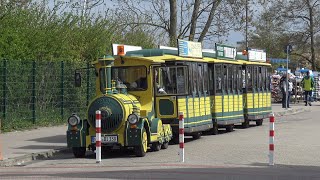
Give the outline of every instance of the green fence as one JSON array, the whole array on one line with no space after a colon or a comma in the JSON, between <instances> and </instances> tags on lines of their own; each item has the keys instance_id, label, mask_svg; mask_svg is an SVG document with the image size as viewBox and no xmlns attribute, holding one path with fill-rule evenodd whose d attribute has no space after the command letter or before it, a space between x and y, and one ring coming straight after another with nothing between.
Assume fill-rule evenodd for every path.
<instances>
[{"instance_id":1,"label":"green fence","mask_svg":"<svg viewBox=\"0 0 320 180\"><path fill-rule=\"evenodd\" d=\"M6 131L17 129L22 129L37 126L55 125L66 122L68 117L73 113L77 113L80 117L85 118L86 108L90 100L94 97L95 91L95 75L93 69L82 69L82 88L74 87L74 73L76 68L84 68L89 67L89 64L83 63L74 63L65 61L55 62L40 62L24 60L0 60L0 108L1 130Z\"/></svg>"}]
</instances>

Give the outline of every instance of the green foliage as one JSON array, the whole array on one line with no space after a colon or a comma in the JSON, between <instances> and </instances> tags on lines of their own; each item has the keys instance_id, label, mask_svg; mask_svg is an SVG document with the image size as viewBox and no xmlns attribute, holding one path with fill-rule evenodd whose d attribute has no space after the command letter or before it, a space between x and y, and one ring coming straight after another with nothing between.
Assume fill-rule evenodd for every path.
<instances>
[{"instance_id":1,"label":"green foliage","mask_svg":"<svg viewBox=\"0 0 320 180\"><path fill-rule=\"evenodd\" d=\"M154 44L152 36L147 32L142 29L142 27L138 27L140 28L131 29L133 30L127 32L120 40L120 42L126 44L130 44L143 47L144 48L155 48L155 44Z\"/></svg>"},{"instance_id":2,"label":"green foliage","mask_svg":"<svg viewBox=\"0 0 320 180\"><path fill-rule=\"evenodd\" d=\"M150 33L144 31L142 27L138 26L133 29L125 31L109 18L103 16L86 14L86 16L82 17L72 11L68 12L60 6L50 9L40 4L40 2L34 1L12 1L0 2L0 114L3 131L18 130L40 126L53 125L64 123L70 114L75 113L79 114L81 118L86 118L86 108L88 103L93 97L95 93L95 73L91 70L82 70L83 83L81 88L74 88L74 69L87 67L87 63L95 60L107 53L111 53L111 43L121 43L142 46L145 48L154 47L153 39ZM8 59L4 62L2 59Z\"/></svg>"},{"instance_id":3,"label":"green foliage","mask_svg":"<svg viewBox=\"0 0 320 180\"><path fill-rule=\"evenodd\" d=\"M19 7L13 6L9 8L4 8L4 6L0 6L0 10L5 11L0 21L0 56L11 59L32 59L41 61L46 60L66 59L73 60L82 60L91 61L97 59L101 54L105 54L107 46L110 46L112 37L115 30L113 23L100 16L96 17L89 17L82 21L82 18L67 12L60 15L58 14L57 10L52 10L46 9L36 4L31 4L30 6L24 7Z\"/></svg>"}]
</instances>

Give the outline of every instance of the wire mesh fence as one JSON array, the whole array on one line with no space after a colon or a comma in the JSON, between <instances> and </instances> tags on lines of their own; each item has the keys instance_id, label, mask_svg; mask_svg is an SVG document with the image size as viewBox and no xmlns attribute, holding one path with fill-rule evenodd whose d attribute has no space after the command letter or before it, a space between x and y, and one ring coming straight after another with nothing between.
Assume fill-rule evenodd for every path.
<instances>
[{"instance_id":1,"label":"wire mesh fence","mask_svg":"<svg viewBox=\"0 0 320 180\"><path fill-rule=\"evenodd\" d=\"M82 72L82 86L79 88L74 87L74 73L76 68L90 67L87 63L77 63L68 61L48 62L40 62L25 60L6 60L2 59L0 62L0 109L1 129L5 131L17 129L21 129L35 126L54 125L63 123L73 113L77 113L82 117L86 117L86 108L90 99L95 95L95 74L93 69L84 69Z\"/></svg>"}]
</instances>

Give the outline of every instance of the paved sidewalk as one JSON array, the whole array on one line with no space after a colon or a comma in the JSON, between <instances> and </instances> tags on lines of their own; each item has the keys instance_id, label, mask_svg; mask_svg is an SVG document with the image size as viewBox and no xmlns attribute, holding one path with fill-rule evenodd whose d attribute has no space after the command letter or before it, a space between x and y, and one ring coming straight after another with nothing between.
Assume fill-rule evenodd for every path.
<instances>
[{"instance_id":1,"label":"paved sidewalk","mask_svg":"<svg viewBox=\"0 0 320 180\"><path fill-rule=\"evenodd\" d=\"M314 108L320 105L320 102L313 102L311 107L309 106L305 106L304 103L290 104L290 108L287 109L283 108L281 103L273 103L272 106L272 110L275 116L281 116L290 114L294 114L303 112L310 111Z\"/></svg>"},{"instance_id":2,"label":"paved sidewalk","mask_svg":"<svg viewBox=\"0 0 320 180\"><path fill-rule=\"evenodd\" d=\"M0 140L3 158L3 161L0 161L0 166L9 166L22 164L29 161L36 159L46 158L51 156L55 153L63 151L69 151L66 147L66 133L67 125L51 127L42 128L26 131L12 132L8 133L0 134ZM313 108L319 108L320 102L314 102L312 107L308 106L307 108L303 103L297 104L292 104L292 108L286 109L281 108L281 104L273 104L272 106L275 116L280 116L298 113L308 111L312 111Z\"/></svg>"}]
</instances>

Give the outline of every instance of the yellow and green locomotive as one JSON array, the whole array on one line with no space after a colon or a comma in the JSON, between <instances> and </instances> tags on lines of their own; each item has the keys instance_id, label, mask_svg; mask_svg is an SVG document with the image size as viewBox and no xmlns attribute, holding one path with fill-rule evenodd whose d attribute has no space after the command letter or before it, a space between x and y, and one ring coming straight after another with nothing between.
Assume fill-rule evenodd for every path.
<instances>
[{"instance_id":1,"label":"yellow and green locomotive","mask_svg":"<svg viewBox=\"0 0 320 180\"><path fill-rule=\"evenodd\" d=\"M95 150L95 111L101 110L101 135L102 149L119 148L132 148L137 156L144 156L150 144L152 150L157 151L161 149L166 149L172 136L172 133L170 125L163 124L161 120L155 116L152 101L152 95L153 89L151 85L153 80L149 69L152 61L147 62L126 57L116 56L118 57L106 56L93 63L96 73L96 96L88 106L87 119L81 118L74 114L68 120L69 127L67 133L67 141L68 147L72 147L75 157L84 157L87 148ZM81 78L80 74L76 74L76 77Z\"/></svg>"}]
</instances>

